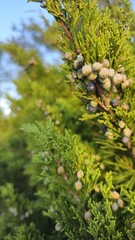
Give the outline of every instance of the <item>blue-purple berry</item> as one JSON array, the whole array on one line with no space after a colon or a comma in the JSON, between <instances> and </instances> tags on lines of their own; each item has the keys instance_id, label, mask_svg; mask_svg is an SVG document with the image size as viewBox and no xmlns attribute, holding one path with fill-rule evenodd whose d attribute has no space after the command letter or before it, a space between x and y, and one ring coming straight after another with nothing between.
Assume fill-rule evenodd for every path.
<instances>
[{"instance_id":1,"label":"blue-purple berry","mask_svg":"<svg viewBox=\"0 0 135 240\"><path fill-rule=\"evenodd\" d=\"M84 60L84 58L80 53L77 57L77 61L79 62L83 62Z\"/></svg>"},{"instance_id":2,"label":"blue-purple berry","mask_svg":"<svg viewBox=\"0 0 135 240\"><path fill-rule=\"evenodd\" d=\"M87 110L93 113L95 113L96 112L98 108L96 107L92 107L89 103L87 106Z\"/></svg>"},{"instance_id":3,"label":"blue-purple berry","mask_svg":"<svg viewBox=\"0 0 135 240\"><path fill-rule=\"evenodd\" d=\"M104 124L101 128L104 134L107 130L107 126L105 125Z\"/></svg>"},{"instance_id":4,"label":"blue-purple berry","mask_svg":"<svg viewBox=\"0 0 135 240\"><path fill-rule=\"evenodd\" d=\"M119 100L115 98L115 100L114 98L111 102L111 104L113 107L117 107L119 104Z\"/></svg>"},{"instance_id":5,"label":"blue-purple berry","mask_svg":"<svg viewBox=\"0 0 135 240\"><path fill-rule=\"evenodd\" d=\"M129 137L124 136L123 138L122 136L122 141L124 144L128 144L130 141Z\"/></svg>"},{"instance_id":6,"label":"blue-purple berry","mask_svg":"<svg viewBox=\"0 0 135 240\"><path fill-rule=\"evenodd\" d=\"M91 81L86 87L87 91L90 92L94 91L95 90L95 86Z\"/></svg>"}]
</instances>

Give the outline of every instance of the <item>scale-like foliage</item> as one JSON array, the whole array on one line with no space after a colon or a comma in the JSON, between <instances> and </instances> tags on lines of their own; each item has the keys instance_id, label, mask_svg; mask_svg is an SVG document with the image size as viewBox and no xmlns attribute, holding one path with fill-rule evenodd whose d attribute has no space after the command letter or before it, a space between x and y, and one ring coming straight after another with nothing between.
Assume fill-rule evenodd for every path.
<instances>
[{"instance_id":1,"label":"scale-like foliage","mask_svg":"<svg viewBox=\"0 0 135 240\"><path fill-rule=\"evenodd\" d=\"M112 14L112 13L108 7L104 11L98 7L98 1L93 0L85 1L42 1L41 6L54 16L60 28L60 39L59 46L65 53L64 58L65 62L68 67L77 88L77 96L82 99L83 104L86 106L88 112L83 115L82 120L96 119L94 120L103 130L103 134L99 135L96 141L104 150L109 148L110 156L108 161L112 162L116 162L115 157L120 154L122 158L126 155L127 158L132 158L134 169L135 147L135 139L134 135L135 117L134 107L135 100L134 87L134 68L135 60L130 43L131 35L129 26L133 15L130 9L130 5L128 1L121 3L119 8L117 7L120 13L118 18ZM132 173L128 179L129 180L133 177ZM127 179L125 176L125 182Z\"/></svg>"},{"instance_id":2,"label":"scale-like foliage","mask_svg":"<svg viewBox=\"0 0 135 240\"><path fill-rule=\"evenodd\" d=\"M135 179L134 175L135 163L134 164L135 156L135 95L134 91L135 85L134 79L135 75L134 69L135 59L132 50L132 45L133 31L129 31L132 27L131 20L132 12L128 1L119 1L120 5L115 7L112 2L108 1L105 2L106 7L100 8L100 3L95 0L70 0L61 0L57 1L53 0L40 1L42 8L45 8L56 20L60 28L59 45L60 49L65 52L64 58L66 68L70 71L72 80L76 88L76 95L81 99L83 104L86 106L87 112L82 116L82 120L94 120L99 127L99 131L92 142L94 146L100 145L98 162L94 157L91 167L91 157L88 161L91 168L84 168L84 163L79 161L80 157L83 159L82 147L80 155L80 149L75 150L73 139L71 150L66 143L66 139L70 142L67 135L62 145L62 135L55 137L51 131L48 137L48 129L43 133L40 126L34 125L25 127L25 129L39 137L44 144L43 149L49 152L46 160L49 165L48 187L50 189L51 196L55 195L55 206L50 216L55 219L57 223L56 228L70 239L131 239L135 236L134 231L134 197ZM76 189L78 205L75 204L70 197L68 186L74 192ZM83 222L86 215L81 216L80 208L89 213L89 221ZM77 182L73 187L73 181L75 174L75 168L77 173L83 174L78 178ZM59 156L55 155L56 147L60 152ZM66 180L62 186L61 175ZM46 170L42 173L43 177L47 176ZM93 185L91 185L91 179L95 180ZM101 172L97 179L98 174L97 169ZM70 230L70 222L73 226ZM72 153L72 159L70 155L70 150ZM79 157L75 157L76 152ZM40 154L36 159L40 159ZM54 176L51 180L49 176ZM95 189L94 184L98 184ZM118 11L113 12L114 8ZM48 148L51 143L50 150ZM81 169L81 173L77 172ZM53 185L57 182L57 186ZM44 192L43 196L46 197Z\"/></svg>"},{"instance_id":3,"label":"scale-like foliage","mask_svg":"<svg viewBox=\"0 0 135 240\"><path fill-rule=\"evenodd\" d=\"M65 135L58 132L52 122L49 122L45 127L40 123L24 125L23 130L35 136L36 140L42 148L42 152L35 155L35 162L42 164L43 169L39 179L45 186L46 190L44 190L44 186L38 193L38 195L43 197L45 205L44 214L48 216L56 221L55 230L68 239L105 239L118 239L130 239L134 235L134 231L132 228L135 215L135 208L134 201L135 195L134 191L130 191L130 193L123 187L119 187L119 194L116 190L117 186L113 184L112 172L102 173L104 172L99 161L96 160L96 156L93 152L92 147L82 144L77 136L73 136L70 131L65 131ZM129 237L129 231L130 233L130 238Z\"/></svg>"}]
</instances>

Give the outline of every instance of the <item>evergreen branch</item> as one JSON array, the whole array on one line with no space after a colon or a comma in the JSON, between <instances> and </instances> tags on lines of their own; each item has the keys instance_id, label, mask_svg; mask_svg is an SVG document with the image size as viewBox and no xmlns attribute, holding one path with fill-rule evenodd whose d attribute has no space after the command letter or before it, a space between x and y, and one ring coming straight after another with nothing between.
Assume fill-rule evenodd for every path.
<instances>
[{"instance_id":1,"label":"evergreen branch","mask_svg":"<svg viewBox=\"0 0 135 240\"><path fill-rule=\"evenodd\" d=\"M101 108L110 113L110 114L113 113L111 109L110 109L98 98L94 96L93 95L93 99L98 103L99 106L100 104ZM107 98L103 95L101 95L101 96L103 100L103 96L104 96L104 100L105 102L108 101ZM99 84L98 87L100 88ZM99 89L98 88L98 90L99 90ZM101 90L102 90L102 89L101 88Z\"/></svg>"},{"instance_id":2,"label":"evergreen branch","mask_svg":"<svg viewBox=\"0 0 135 240\"><path fill-rule=\"evenodd\" d=\"M113 81L111 84L111 89L110 90L107 98L109 99L109 104L110 102L113 91L115 85Z\"/></svg>"},{"instance_id":3,"label":"evergreen branch","mask_svg":"<svg viewBox=\"0 0 135 240\"><path fill-rule=\"evenodd\" d=\"M106 111L110 113L111 115L113 113L111 109L108 108L108 107L110 103L110 98L106 97L103 92L103 90L97 82L95 80L95 85L99 95L101 97L102 101L98 100L100 99L97 100L99 105Z\"/></svg>"},{"instance_id":4,"label":"evergreen branch","mask_svg":"<svg viewBox=\"0 0 135 240\"><path fill-rule=\"evenodd\" d=\"M74 40L69 29L66 25L61 19L57 18L56 19L59 25L63 30L66 34L66 35L71 41L73 45L75 50L77 50L75 44Z\"/></svg>"}]
</instances>

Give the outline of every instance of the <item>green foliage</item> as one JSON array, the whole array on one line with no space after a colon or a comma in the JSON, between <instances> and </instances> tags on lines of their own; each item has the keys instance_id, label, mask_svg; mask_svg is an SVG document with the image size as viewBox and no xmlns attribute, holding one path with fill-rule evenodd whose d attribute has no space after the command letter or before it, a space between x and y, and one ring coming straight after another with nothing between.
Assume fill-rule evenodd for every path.
<instances>
[{"instance_id":1,"label":"green foliage","mask_svg":"<svg viewBox=\"0 0 135 240\"><path fill-rule=\"evenodd\" d=\"M28 24L25 26L29 33L30 31L36 44L38 43L38 46L37 51L40 46L44 45L42 46L46 45L47 48L51 51L57 50L58 52L58 46L57 48L58 40L58 24L55 22L54 21L51 25L49 22L45 17L44 15L41 15L42 23L43 21L43 26L41 26L37 23L33 21ZM44 26L46 30L44 31L43 32L43 28Z\"/></svg>"},{"instance_id":2,"label":"green foliage","mask_svg":"<svg viewBox=\"0 0 135 240\"><path fill-rule=\"evenodd\" d=\"M65 52L72 51L73 55L74 55L73 51L80 51L84 57L86 62L100 61L105 58L109 58L111 61L111 66L117 68L121 63L127 65L129 60L130 50L128 45L127 40L130 36L128 29L124 27L125 21L127 25L129 20L130 22L130 17L126 11L126 9L120 11L125 11L121 17L118 23L110 17L111 13L108 8L103 14L97 7L97 1L71 1L69 4L69 1L52 1L43 1L42 4L43 8L46 8L48 12L52 14L56 19L58 23L63 30L62 36L61 37L60 46ZM127 13L125 17L125 12Z\"/></svg>"},{"instance_id":3,"label":"green foliage","mask_svg":"<svg viewBox=\"0 0 135 240\"><path fill-rule=\"evenodd\" d=\"M101 8L103 8L103 9L107 7L110 9L112 17L116 19L116 20L119 19L123 19L123 20L123 24L127 24L126 20L125 22L127 15L129 15L131 17L132 21L130 21L130 28L131 32L133 35L134 38L134 33L135 27L134 29L135 16L134 12L132 8L132 2L127 0L111 0L113 1L107 0L98 0L98 2ZM125 16L124 20L123 18L125 14Z\"/></svg>"},{"instance_id":4,"label":"green foliage","mask_svg":"<svg viewBox=\"0 0 135 240\"><path fill-rule=\"evenodd\" d=\"M131 239L133 235L133 231L131 228L131 224L135 216L134 213L134 199L135 195L134 191L130 191L130 195L126 190L126 188L121 188L120 195L126 205L117 209L113 208L113 204L118 202L111 195L113 191L117 186L113 181L112 173L109 172L104 175L100 169L99 161L97 161L92 149L85 144L82 144L77 136L73 136L70 131L65 131L64 135L57 131L53 123L49 122L45 127L40 123L24 125L23 130L35 136L37 141L42 148L42 152L35 155L35 161L42 164L42 169L40 179L46 187L46 191L40 189L38 195L43 197L45 204L45 209L44 214L56 220L55 230L59 231L69 239L96 239L94 238L103 239L114 239ZM79 178L78 172L82 170L84 174ZM78 190L76 183L81 181L81 186ZM86 218L86 212L91 214L87 220ZM129 236L128 232L130 232L130 238L128 238ZM127 222L127 214L128 216L128 225ZM124 229L128 226L128 230ZM97 185L100 188L97 190Z\"/></svg>"},{"instance_id":5,"label":"green foliage","mask_svg":"<svg viewBox=\"0 0 135 240\"><path fill-rule=\"evenodd\" d=\"M34 240L42 240L44 239L40 234L38 230L37 231L34 224L30 224L29 226L25 225L23 225L19 227L16 228L14 233L13 234L9 234L8 236L3 239L6 240L25 240L25 239L29 240L33 239Z\"/></svg>"},{"instance_id":6,"label":"green foliage","mask_svg":"<svg viewBox=\"0 0 135 240\"><path fill-rule=\"evenodd\" d=\"M51 25L42 15L43 27L33 21L29 24L23 24L22 29L25 37L21 40L19 38L0 45L0 51L9 55L11 60L20 70L18 75L14 82L19 97L15 99L8 95L11 106L11 114L7 118L0 114L1 125L0 154L1 174L0 195L0 205L1 209L0 220L0 235L2 239L9 240L41 239L54 240L78 239L76 240L114 239L129 240L135 237L135 148L135 119L134 68L135 60L133 48L134 42L134 26L130 20L135 18L130 3L126 0L122 1L70 0L57 1L53 0L38 1L47 11L53 15L56 21ZM119 73L125 80L117 84L111 79L111 86L108 90L103 87L102 78L97 70L94 71L94 63L98 61L102 68L104 59L108 60L110 65L106 69L113 68L115 74ZM51 51L58 50L57 38L59 38L59 46L61 51L65 53L64 58L63 71L58 67L50 66L45 63ZM86 65L90 65L93 73L97 74L95 80L89 80L87 75L82 76L82 68ZM94 83L94 91L88 92L88 83ZM41 55L44 44L50 52ZM115 99L119 101L117 106L113 106L112 101ZM128 142L124 142L123 137L127 137ZM59 31L56 31L57 25Z\"/></svg>"},{"instance_id":7,"label":"green foliage","mask_svg":"<svg viewBox=\"0 0 135 240\"><path fill-rule=\"evenodd\" d=\"M53 15L56 19L61 28L61 36L60 47L65 52L70 53L71 56L71 60L65 59L70 71L75 70L77 74L82 71L82 67L86 64L92 64L95 62L102 62L103 59L108 59L111 68L115 70L117 75L120 66L124 67L124 72L127 79L134 76L134 65L135 61L134 56L131 51L131 47L129 41L131 34L128 26L131 20L130 4L126 1L123 3L124 7L118 8L121 12L120 19L112 18L111 15L111 11L107 8L103 13L97 6L97 1L71 1L69 4L69 1L42 1L42 7L47 9L47 11ZM84 100L85 105L89 103L92 100L97 102L102 113L103 114L97 114L93 117L98 117L98 122L106 125L106 126L113 136L114 140L118 140L114 144L116 149L118 148L124 149L121 136L122 134L121 130L118 125L118 121L126 119L126 125L133 130L134 126L134 119L131 119L131 116L134 116L134 110L126 111L122 108L122 104L129 103L129 98L134 100L134 84L130 87L116 86L112 83L110 90L104 90L99 82L100 80L98 76L94 83L97 91L97 93L91 95L87 93L85 79L87 83L88 81L85 77L77 77L75 80L75 84L81 84L81 87L79 87L77 95ZM81 66L75 67L77 55L83 57ZM118 107L112 109L111 103L116 97L119 102ZM84 115L83 120L88 119L87 115ZM132 145L134 145L134 138L132 138ZM109 146L110 140L109 138L108 144ZM116 122L116 125L113 123Z\"/></svg>"},{"instance_id":8,"label":"green foliage","mask_svg":"<svg viewBox=\"0 0 135 240\"><path fill-rule=\"evenodd\" d=\"M0 162L1 166L0 171L1 181L0 185L1 191L0 197L1 207L0 221L1 225L0 232L0 237L2 239L10 233L11 235L16 234L16 227L21 232L21 225L24 230L24 226L34 224L35 230L39 231L41 236L44 235L46 239L53 239L53 234L52 230L53 222L50 218L43 216L42 212L44 208L44 203L40 196L35 196L36 190L42 188L37 177L41 171L41 164L32 164L32 159L34 152L38 151L42 148L37 145L33 138L26 135L20 129L23 124L28 122L32 122L36 120L46 122L51 118L57 127L63 131L64 127L70 128L75 132L83 133L80 136L85 139L90 137L90 126L89 133L86 128L86 124L81 123L78 119L83 114L83 107L78 99L73 95L71 90L73 87L71 83L65 84L65 72L54 66L45 65L48 56L43 60L39 50L38 43L35 42L34 47L30 44L38 32L35 25L26 24L22 26L23 30L24 36L28 34L29 38L23 38L24 42L20 42L20 36L16 39L0 45L0 49L4 56L5 52L10 58L12 64L14 61L15 66L19 67L19 72L14 82L18 96L17 98L9 96L7 96L10 103L11 113L7 118L1 114L0 119L0 131L1 135L0 142ZM43 38L46 30L40 28L42 35L41 41L45 44L45 38ZM7 190L7 195L1 195ZM17 212L16 216L13 215L13 211ZM51 38L52 31L50 31L50 37ZM54 234L54 239L56 239L56 234ZM49 32L48 25L47 29L47 33ZM52 46L50 42L50 50Z\"/></svg>"},{"instance_id":9,"label":"green foliage","mask_svg":"<svg viewBox=\"0 0 135 240\"><path fill-rule=\"evenodd\" d=\"M68 160L68 169L62 153L65 150L60 148L60 154L59 161L55 163L56 156L55 151L59 152L59 146L62 146L62 137L56 138L52 131L48 129L44 132L41 125L28 125L25 129L29 132L34 133L36 137L40 136L40 141L48 152L48 160L53 166L49 165L49 176L53 175L54 180L51 179L47 184L52 197L56 190L55 200L57 197L57 187L62 189L62 195L59 189L59 199L55 204L55 209L50 216L55 219L59 225L60 231L70 239L133 239L134 235L134 214L129 214L134 212L134 205L130 210L129 196L134 200L134 160L135 156L134 127L134 121L135 117L134 112L134 66L135 60L132 48L133 27L131 21L131 17L134 18L129 1L99 1L92 0L88 1L58 1L48 0L40 2L41 6L54 16L60 28L59 47L65 52L64 59L67 66L72 75L75 85L77 88L76 94L91 113L84 113L82 120L95 120L95 123L101 128L107 128L103 132L100 130L96 136L96 143L100 144L98 164L94 167L97 163L95 159L92 164L92 168L95 169L91 174L94 180L94 184L89 187L89 183L85 186L88 172L88 182L91 183L89 168L84 170L84 165L81 161L80 169L85 172L84 176L79 179L75 185L69 188L75 189L79 195L79 200L80 206L74 204L70 198L68 205L68 192L66 184L62 185L59 181L56 186L52 184L60 180L55 175L59 174L59 167L63 167L61 175L66 176L66 181L73 184L72 179L76 172L80 170L71 162L74 157L75 149L72 154L72 159L68 159L68 155L65 156ZM105 88L103 85L105 77L100 74L103 67L106 67L105 72L111 67L116 75L123 74L124 80L115 81L115 75L109 81L110 87ZM81 217L80 209L84 206L91 214L89 224L85 226L83 217ZM91 79L91 73L88 74L82 71L85 66L89 65L96 76ZM95 92L89 93L88 86L91 81L94 84ZM124 82L131 78L133 82L126 87ZM94 65L98 63L101 67L101 70L95 70ZM96 172L97 180L95 177L96 168L100 169L100 176ZM98 186L94 193L94 186L98 181ZM41 175L48 176L44 169ZM35 158L40 162L40 154ZM108 64L103 66L105 58ZM81 198L81 192L83 192L83 201ZM67 223L69 215L71 221ZM72 223L72 231L70 228L70 222ZM72 139L72 147L75 145ZM70 201L73 206L70 208ZM45 132L50 132L49 136ZM93 150L97 148L95 144ZM80 162L76 160L78 166ZM88 196L90 196L90 200L88 202ZM115 6L116 2L120 5ZM48 150L50 141L51 146ZM104 6L99 4L103 2ZM76 153L79 154L79 148ZM91 158L88 163L91 164ZM66 191L66 200L64 193ZM130 31L129 26L131 27L132 31ZM56 145L57 140L59 145ZM70 156L70 149L68 153ZM40 132L37 130L37 126ZM91 150L90 142L89 146ZM74 219L73 223L71 219ZM88 194L85 198L86 193Z\"/></svg>"},{"instance_id":10,"label":"green foliage","mask_svg":"<svg viewBox=\"0 0 135 240\"><path fill-rule=\"evenodd\" d=\"M82 118L83 120L94 119L98 125L107 127L107 131L102 137L101 133L97 139L97 143L101 144L103 149L110 148L110 162L112 162L112 156L115 163L115 156L118 155L125 156L130 158L134 151L135 142L134 141L134 97L135 99L134 90L134 67L135 59L132 51L130 42L131 34L129 27L131 20L131 14L133 16L130 5L128 1L121 2L119 9L117 5L117 10L120 14L118 19L117 14L113 17L113 2L111 7L107 6L103 12L99 7L97 1L91 1L66 1L43 1L41 6L54 16L61 29L60 34L61 39L59 44L63 51L66 52L64 59L70 71L75 75L74 80L75 84L78 88L77 96L82 99L83 104L87 107L88 111L92 111L90 105L93 100L97 105L96 113L87 114L85 113ZM125 82L115 82L110 78L111 84L110 88L106 89L102 86L102 84L104 77L100 79L100 72L94 70L94 62L102 64L105 58L109 63L109 67L115 71L114 78L121 73L121 77L125 76L125 80L120 81L128 81L128 79L132 77L132 82L129 87L125 87ZM97 75L93 82L88 78L91 75L83 74L83 67L88 64L91 65L93 73ZM123 134L124 130L119 125L119 121L125 121L125 129L128 128L132 131L131 137ZM87 85L90 80L94 84L96 91L90 94L87 90ZM118 106L113 106L112 104L113 100L118 101ZM133 174L127 179L132 181ZM124 70L118 70L121 66ZM132 98L132 106L129 105ZM80 58L83 60L78 60Z\"/></svg>"}]
</instances>

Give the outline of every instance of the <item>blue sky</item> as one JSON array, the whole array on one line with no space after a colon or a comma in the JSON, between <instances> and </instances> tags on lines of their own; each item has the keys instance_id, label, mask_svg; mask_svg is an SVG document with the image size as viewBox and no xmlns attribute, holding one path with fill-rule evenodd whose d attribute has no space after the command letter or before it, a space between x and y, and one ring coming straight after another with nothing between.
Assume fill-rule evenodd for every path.
<instances>
[{"instance_id":1,"label":"blue sky","mask_svg":"<svg viewBox=\"0 0 135 240\"><path fill-rule=\"evenodd\" d=\"M0 42L2 41L6 41L12 37L15 33L12 30L12 26L15 25L18 27L22 20L26 22L31 18L35 19L36 20L40 19L39 16L43 11L49 19L50 17L50 16L45 10L41 9L40 4L38 3L27 3L27 0L0 0ZM6 99L1 94L4 90L5 93L9 93L11 95L15 96L15 87L10 81L6 84L4 84L3 77L0 70L0 107L0 108L4 109L5 114L9 114L10 112L10 108L8 103Z\"/></svg>"},{"instance_id":2,"label":"blue sky","mask_svg":"<svg viewBox=\"0 0 135 240\"><path fill-rule=\"evenodd\" d=\"M20 20L26 21L30 18L38 19L41 12L44 12L48 15L45 10L41 9L40 4L31 2L27 3L27 0L1 0L0 7L0 41L4 41L11 37L12 35L12 25L14 24L18 26L18 24L22 21Z\"/></svg>"},{"instance_id":3,"label":"blue sky","mask_svg":"<svg viewBox=\"0 0 135 240\"><path fill-rule=\"evenodd\" d=\"M40 8L40 4L38 3L32 3L34 2L27 3L27 0L1 0L0 7L0 41L2 41L6 40L11 37L12 33L11 28L13 24L14 24L18 25L22 19L25 20L27 20L32 17L33 18L38 19L39 14L41 11L44 12L44 10ZM132 3L135 9L135 0L132 0Z\"/></svg>"}]
</instances>

